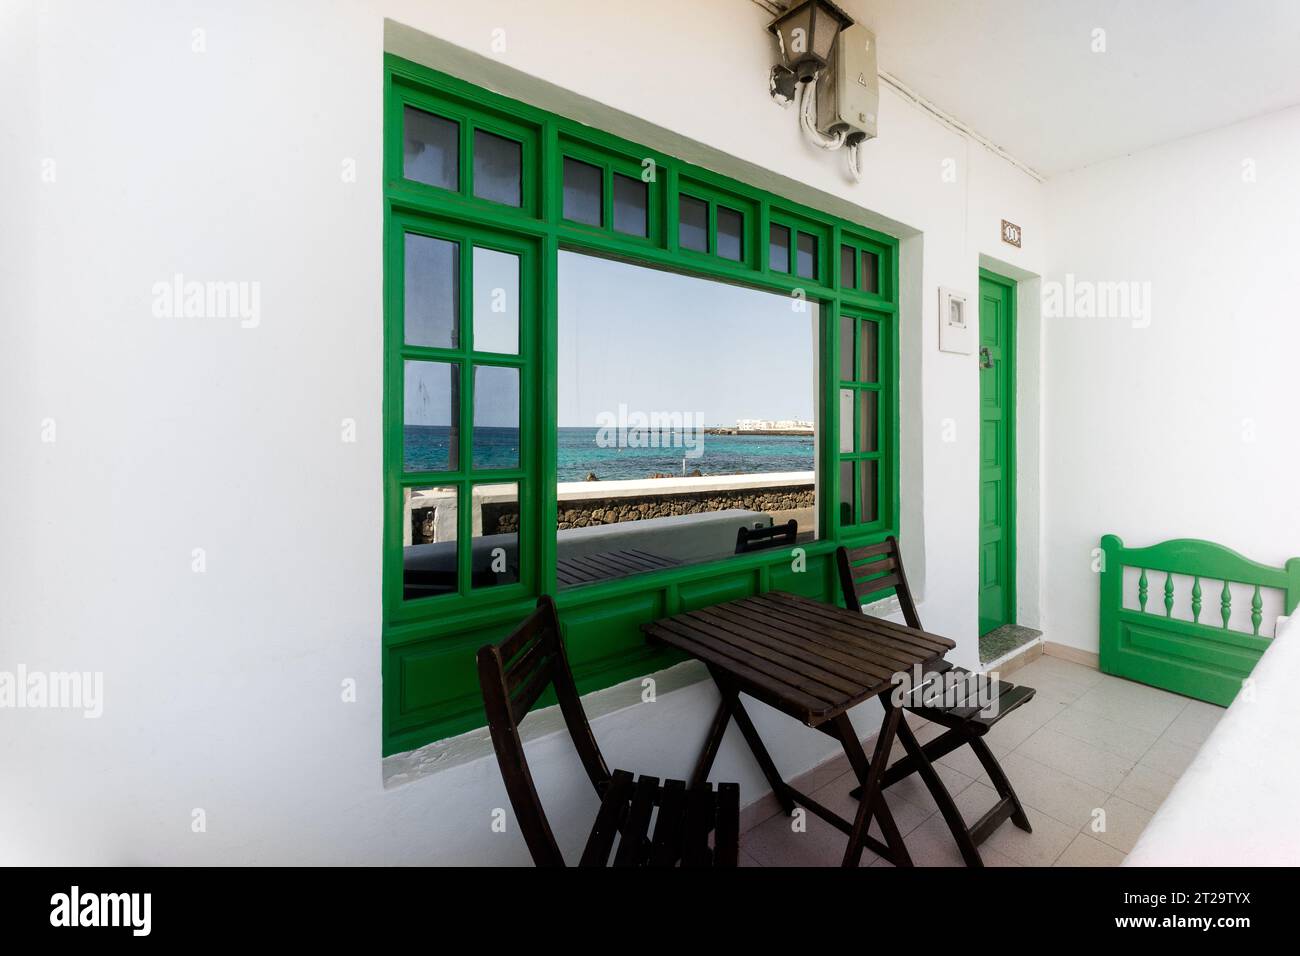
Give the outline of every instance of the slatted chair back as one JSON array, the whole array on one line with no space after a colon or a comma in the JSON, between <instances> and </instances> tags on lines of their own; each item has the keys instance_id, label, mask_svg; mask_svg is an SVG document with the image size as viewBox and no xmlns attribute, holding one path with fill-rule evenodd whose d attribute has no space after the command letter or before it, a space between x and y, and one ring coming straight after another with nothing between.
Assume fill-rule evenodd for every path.
<instances>
[{"instance_id":1,"label":"slatted chair back","mask_svg":"<svg viewBox=\"0 0 1300 956\"><path fill-rule=\"evenodd\" d=\"M555 605L550 596L540 596L536 609L503 641L482 647L477 654L478 672L491 736L506 789L521 830L535 863L539 866L565 866L564 859L547 821L531 775L518 725L548 687L553 687L567 728L584 767L599 796L609 784L611 776L586 717L566 655Z\"/></svg>"},{"instance_id":2,"label":"slatted chair back","mask_svg":"<svg viewBox=\"0 0 1300 956\"><path fill-rule=\"evenodd\" d=\"M880 592L893 588L902 610L906 625L921 630L921 625L905 574L897 539L891 535L878 544L850 549L842 546L837 551L837 562L844 601L848 608L857 609Z\"/></svg>"},{"instance_id":3,"label":"slatted chair back","mask_svg":"<svg viewBox=\"0 0 1300 956\"><path fill-rule=\"evenodd\" d=\"M751 528L743 525L738 529L735 552L739 554L779 547L795 545L798 533L798 525L794 518L782 525L775 524L764 528Z\"/></svg>"}]
</instances>

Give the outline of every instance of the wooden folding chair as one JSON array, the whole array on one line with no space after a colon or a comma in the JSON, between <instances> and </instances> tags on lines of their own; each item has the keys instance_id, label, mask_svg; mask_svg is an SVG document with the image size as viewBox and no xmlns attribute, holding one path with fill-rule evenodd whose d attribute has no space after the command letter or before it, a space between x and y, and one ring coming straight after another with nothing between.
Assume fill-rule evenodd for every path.
<instances>
[{"instance_id":1,"label":"wooden folding chair","mask_svg":"<svg viewBox=\"0 0 1300 956\"><path fill-rule=\"evenodd\" d=\"M579 866L737 866L739 830L739 786L733 783L718 784L716 791L706 782L688 789L685 782L608 770L581 704L568 662L553 599L543 595L529 617L503 641L480 648L476 659L492 740L509 799L534 862L539 866L565 866L565 861L547 821L534 784L517 727L546 689L553 686L564 721L585 770L602 803L580 859Z\"/></svg>"},{"instance_id":2,"label":"wooden folding chair","mask_svg":"<svg viewBox=\"0 0 1300 956\"><path fill-rule=\"evenodd\" d=\"M739 554L785 546L792 547L796 544L798 529L797 520L791 519L784 524L778 525L774 524L764 528L752 528L744 526L738 528L735 553Z\"/></svg>"},{"instance_id":3,"label":"wooden folding chair","mask_svg":"<svg viewBox=\"0 0 1300 956\"><path fill-rule=\"evenodd\" d=\"M1008 778L982 737L1001 719L1034 696L1034 689L996 680L989 689L987 706L965 698L944 702L942 706L925 704L926 688L914 688L909 697L919 703L904 703L905 709L947 730L921 747L904 720L900 722L898 734L908 753L888 768L883 776L885 788L919 771L930 789L967 865L983 866L977 847L1009 817L1018 828L1030 833L1032 827ZM922 629L905 574L896 538L891 535L883 543L854 549L838 548L837 563L846 607L858 609L872 595L893 587L908 627ZM931 763L961 746L970 746L998 792L999 800L973 825L967 828L952 798ZM959 688L974 689L969 672L945 662L931 671L938 679L957 678Z\"/></svg>"}]
</instances>

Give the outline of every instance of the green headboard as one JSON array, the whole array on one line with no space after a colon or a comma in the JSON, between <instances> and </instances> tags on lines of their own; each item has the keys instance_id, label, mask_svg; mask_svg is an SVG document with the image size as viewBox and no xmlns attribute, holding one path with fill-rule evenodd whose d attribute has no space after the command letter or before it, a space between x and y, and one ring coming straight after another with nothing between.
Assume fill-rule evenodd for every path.
<instances>
[{"instance_id":1,"label":"green headboard","mask_svg":"<svg viewBox=\"0 0 1300 956\"><path fill-rule=\"evenodd\" d=\"M1225 547L1201 540L1176 539L1145 548L1126 548L1118 536L1106 535L1101 540L1100 635L1099 638L1100 670L1224 706L1229 705L1272 638L1260 635L1263 622L1262 588L1282 592L1283 616L1292 614L1300 601L1300 557L1290 558L1283 568L1258 564ZM1251 590L1251 632L1230 628L1233 598L1229 584L1242 584ZM1175 574L1192 578L1190 605L1193 620L1175 618ZM1138 568L1137 609L1124 607L1124 568ZM1274 624L1263 629L1263 635L1272 634Z\"/></svg>"}]
</instances>

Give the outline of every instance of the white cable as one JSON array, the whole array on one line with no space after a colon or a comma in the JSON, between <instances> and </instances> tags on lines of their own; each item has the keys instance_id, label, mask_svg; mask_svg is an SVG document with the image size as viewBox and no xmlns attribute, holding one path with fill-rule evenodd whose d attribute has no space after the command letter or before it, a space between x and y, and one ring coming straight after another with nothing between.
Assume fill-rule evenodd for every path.
<instances>
[{"instance_id":1,"label":"white cable","mask_svg":"<svg viewBox=\"0 0 1300 956\"><path fill-rule=\"evenodd\" d=\"M815 91L818 77L815 76L802 85L800 111L800 123L806 137L812 144L826 150L835 150L844 146L847 130L841 130L829 137L825 136L817 130L815 120Z\"/></svg>"},{"instance_id":2,"label":"white cable","mask_svg":"<svg viewBox=\"0 0 1300 956\"><path fill-rule=\"evenodd\" d=\"M840 149L848 145L847 161L850 172L855 182L861 182L864 176L863 157L860 151L862 140L848 144L848 127L842 128L830 136L823 135L816 127L815 103L817 76L801 85L799 111L800 124L805 136L813 145L828 151Z\"/></svg>"},{"instance_id":3,"label":"white cable","mask_svg":"<svg viewBox=\"0 0 1300 956\"><path fill-rule=\"evenodd\" d=\"M853 143L849 148L848 164L855 182L862 182L864 176L863 159L861 148L864 140Z\"/></svg>"}]
</instances>

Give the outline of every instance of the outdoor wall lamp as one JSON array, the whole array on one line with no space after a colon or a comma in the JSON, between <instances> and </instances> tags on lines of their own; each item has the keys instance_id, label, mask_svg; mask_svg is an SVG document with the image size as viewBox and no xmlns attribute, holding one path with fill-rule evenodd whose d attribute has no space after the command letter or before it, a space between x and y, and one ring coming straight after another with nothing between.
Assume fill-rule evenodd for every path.
<instances>
[{"instance_id":1,"label":"outdoor wall lamp","mask_svg":"<svg viewBox=\"0 0 1300 956\"><path fill-rule=\"evenodd\" d=\"M806 82L827 66L833 51L836 37L841 29L852 25L854 20L829 0L800 0L769 24L769 31L776 36L783 61L773 69L772 78L773 87L789 88L792 94L795 81Z\"/></svg>"},{"instance_id":2,"label":"outdoor wall lamp","mask_svg":"<svg viewBox=\"0 0 1300 956\"><path fill-rule=\"evenodd\" d=\"M769 32L776 37L782 62L772 68L769 81L769 95L784 108L799 100L799 122L807 142L823 150L846 149L850 173L857 182L864 177L862 144L877 135L878 92L875 35L829 0L791 0L790 5L768 25Z\"/></svg>"}]
</instances>

